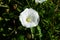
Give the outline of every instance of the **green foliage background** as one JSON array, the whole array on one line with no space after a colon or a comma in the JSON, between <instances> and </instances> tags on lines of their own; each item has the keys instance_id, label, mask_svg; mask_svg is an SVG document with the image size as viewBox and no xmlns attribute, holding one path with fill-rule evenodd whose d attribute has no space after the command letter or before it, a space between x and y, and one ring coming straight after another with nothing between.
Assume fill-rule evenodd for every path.
<instances>
[{"instance_id":1,"label":"green foliage background","mask_svg":"<svg viewBox=\"0 0 60 40\"><path fill-rule=\"evenodd\" d=\"M0 0L0 40L60 40L60 0L48 0L45 2L44 2L41 4L38 3L37 5L35 2L35 0ZM40 22L39 22L38 26L37 26L33 28L26 28L22 26L19 20L19 17L20 13L26 8L32 8L36 10L39 14L40 18Z\"/></svg>"}]
</instances>

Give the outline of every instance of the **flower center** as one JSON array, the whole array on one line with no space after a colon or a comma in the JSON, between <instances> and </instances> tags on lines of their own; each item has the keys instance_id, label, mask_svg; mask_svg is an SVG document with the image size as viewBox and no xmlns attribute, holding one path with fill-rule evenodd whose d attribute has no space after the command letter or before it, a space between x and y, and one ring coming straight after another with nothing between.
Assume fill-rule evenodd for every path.
<instances>
[{"instance_id":1,"label":"flower center","mask_svg":"<svg viewBox=\"0 0 60 40\"><path fill-rule=\"evenodd\" d=\"M26 20L27 22L31 22L31 18L28 17Z\"/></svg>"}]
</instances>

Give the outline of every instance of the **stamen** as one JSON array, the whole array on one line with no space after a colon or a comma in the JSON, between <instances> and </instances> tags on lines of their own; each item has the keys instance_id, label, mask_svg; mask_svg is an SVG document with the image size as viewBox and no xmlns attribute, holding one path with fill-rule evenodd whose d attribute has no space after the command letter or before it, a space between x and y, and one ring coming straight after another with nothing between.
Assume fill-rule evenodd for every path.
<instances>
[{"instance_id":1,"label":"stamen","mask_svg":"<svg viewBox=\"0 0 60 40\"><path fill-rule=\"evenodd\" d=\"M27 22L31 22L31 18L28 17L26 20Z\"/></svg>"}]
</instances>

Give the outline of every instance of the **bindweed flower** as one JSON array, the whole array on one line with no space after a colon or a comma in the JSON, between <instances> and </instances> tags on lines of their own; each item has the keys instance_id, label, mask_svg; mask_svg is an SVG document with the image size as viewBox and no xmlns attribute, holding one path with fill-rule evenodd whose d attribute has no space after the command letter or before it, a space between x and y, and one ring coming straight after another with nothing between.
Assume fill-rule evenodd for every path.
<instances>
[{"instance_id":1,"label":"bindweed flower","mask_svg":"<svg viewBox=\"0 0 60 40\"><path fill-rule=\"evenodd\" d=\"M39 17L38 12L31 8L27 8L21 13L20 14L19 19L21 22L21 24L27 28L33 27L37 26L39 21Z\"/></svg>"},{"instance_id":2,"label":"bindweed flower","mask_svg":"<svg viewBox=\"0 0 60 40\"><path fill-rule=\"evenodd\" d=\"M44 1L48 1L46 0L35 0L35 3L43 3Z\"/></svg>"}]
</instances>

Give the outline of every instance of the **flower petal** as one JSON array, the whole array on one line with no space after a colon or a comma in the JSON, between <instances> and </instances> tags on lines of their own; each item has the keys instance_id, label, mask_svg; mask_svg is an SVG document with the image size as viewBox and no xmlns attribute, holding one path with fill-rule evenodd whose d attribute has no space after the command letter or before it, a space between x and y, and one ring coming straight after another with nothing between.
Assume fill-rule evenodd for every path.
<instances>
[{"instance_id":1,"label":"flower petal","mask_svg":"<svg viewBox=\"0 0 60 40\"><path fill-rule=\"evenodd\" d=\"M27 28L33 27L37 26L39 21L36 21L40 19L39 18L38 12L31 8L27 9L29 8L27 8L20 14L19 19L20 20L22 25ZM27 22L26 20L28 17L31 18L31 22Z\"/></svg>"}]
</instances>

